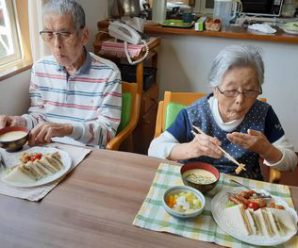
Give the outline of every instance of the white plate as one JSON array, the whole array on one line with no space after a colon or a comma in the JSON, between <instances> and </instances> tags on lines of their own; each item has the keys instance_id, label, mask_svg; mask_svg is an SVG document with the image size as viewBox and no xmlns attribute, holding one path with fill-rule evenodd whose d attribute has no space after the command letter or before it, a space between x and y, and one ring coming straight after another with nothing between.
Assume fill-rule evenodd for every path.
<instances>
[{"instance_id":1,"label":"white plate","mask_svg":"<svg viewBox=\"0 0 298 248\"><path fill-rule=\"evenodd\" d=\"M298 35L298 30L293 30L284 28L283 30L285 30L283 31L289 34L291 34Z\"/></svg>"},{"instance_id":2,"label":"white plate","mask_svg":"<svg viewBox=\"0 0 298 248\"><path fill-rule=\"evenodd\" d=\"M219 227L230 235L237 239L250 244L257 245L268 246L272 246L280 244L285 242L289 240L296 234L297 230L292 232L288 232L285 236L281 237L277 235L272 237L268 237L259 235L251 235L247 236L238 230L234 227L226 216L222 214L222 211L226 206L228 199L228 191L221 191L212 199L211 204L211 211L214 218ZM294 209L290 208L285 201L277 197L273 196L273 198L278 205L283 205L290 215L295 221L296 224L298 220L297 214ZM234 191L237 192L242 190L238 189ZM269 192L261 191L267 194Z\"/></svg>"},{"instance_id":3,"label":"white plate","mask_svg":"<svg viewBox=\"0 0 298 248\"><path fill-rule=\"evenodd\" d=\"M285 24L282 27L282 28L284 31L285 32L290 34L294 34L297 35L298 33L298 22L289 22Z\"/></svg>"},{"instance_id":4,"label":"white plate","mask_svg":"<svg viewBox=\"0 0 298 248\"><path fill-rule=\"evenodd\" d=\"M20 172L17 176L12 178L8 176L9 172L7 175L4 171L1 178L3 182L12 186L21 187L34 187L44 185L54 181L62 177L63 176L68 172L71 167L72 162L70 157L68 153L59 149L54 148L50 147L33 147L29 149L22 152L33 153L40 153L44 154L49 153L59 152L61 156L61 161L63 162L64 168L55 173L42 178L39 180L35 181L31 179L25 175L21 173Z\"/></svg>"}]
</instances>

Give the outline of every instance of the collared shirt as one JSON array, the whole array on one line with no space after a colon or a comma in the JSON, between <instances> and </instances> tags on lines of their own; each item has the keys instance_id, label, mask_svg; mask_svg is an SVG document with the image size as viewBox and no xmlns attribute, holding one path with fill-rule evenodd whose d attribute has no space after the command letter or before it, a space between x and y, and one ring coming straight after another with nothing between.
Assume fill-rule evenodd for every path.
<instances>
[{"instance_id":1,"label":"collared shirt","mask_svg":"<svg viewBox=\"0 0 298 248\"><path fill-rule=\"evenodd\" d=\"M29 114L23 115L26 119L28 128L31 129L42 121L58 123L68 123L73 125L73 132L70 137L79 142L87 145L104 147L109 140L115 136L119 123L120 123L122 98L120 73L117 67L113 62L99 57L88 52L84 63L74 75L69 75L63 66L59 65L53 56L46 57L36 62L32 68L31 75L30 91L31 105L29 109Z\"/></svg>"}]
</instances>

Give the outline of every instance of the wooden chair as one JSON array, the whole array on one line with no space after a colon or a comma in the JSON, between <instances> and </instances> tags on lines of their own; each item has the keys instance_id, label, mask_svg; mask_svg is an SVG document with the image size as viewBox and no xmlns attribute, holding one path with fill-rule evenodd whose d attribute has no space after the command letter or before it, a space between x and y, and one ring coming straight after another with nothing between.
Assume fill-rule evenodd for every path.
<instances>
[{"instance_id":1,"label":"wooden chair","mask_svg":"<svg viewBox=\"0 0 298 248\"><path fill-rule=\"evenodd\" d=\"M166 128L170 126L175 119L180 110L200 98L206 95L206 93L200 92L177 92L165 91L163 100L159 102L156 121L155 132L154 137L158 137ZM281 175L280 171L274 169L270 169L269 174L269 182L276 183L280 182ZM260 98L260 100L266 102L266 98Z\"/></svg>"},{"instance_id":2,"label":"wooden chair","mask_svg":"<svg viewBox=\"0 0 298 248\"><path fill-rule=\"evenodd\" d=\"M129 141L130 150L132 150L132 133L137 125L139 117L140 111L140 107L141 97L138 93L138 88L136 83L132 83L122 82L122 106L121 121L119 126L117 132L116 136L107 143L106 149L111 150L119 150L120 145L126 140L130 140Z\"/></svg>"}]
</instances>

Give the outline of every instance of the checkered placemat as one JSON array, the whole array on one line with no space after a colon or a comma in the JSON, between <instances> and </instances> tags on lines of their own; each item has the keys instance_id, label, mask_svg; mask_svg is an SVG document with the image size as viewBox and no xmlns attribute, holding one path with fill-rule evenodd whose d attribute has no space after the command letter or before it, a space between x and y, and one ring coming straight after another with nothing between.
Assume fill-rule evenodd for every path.
<instances>
[{"instance_id":1,"label":"checkered placemat","mask_svg":"<svg viewBox=\"0 0 298 248\"><path fill-rule=\"evenodd\" d=\"M159 165L152 184L147 196L142 205L133 222L134 225L147 229L162 232L166 232L198 240L210 242L214 242L220 245L228 247L255 247L235 239L220 229L215 222L212 216L210 203L213 196L221 189L234 190L235 184L230 183L230 178L234 178L238 181L253 188L265 190L271 194L279 197L286 201L290 207L293 207L290 191L288 186L274 184L232 176L225 174L221 174L221 177L215 189L205 195L206 199L206 206L202 214L195 218L186 220L180 220L169 215L164 209L162 203L162 198L165 190L172 186L183 184L180 174L180 167L178 166L163 163ZM297 235L285 244L278 246L279 247L298 247L298 237Z\"/></svg>"}]
</instances>

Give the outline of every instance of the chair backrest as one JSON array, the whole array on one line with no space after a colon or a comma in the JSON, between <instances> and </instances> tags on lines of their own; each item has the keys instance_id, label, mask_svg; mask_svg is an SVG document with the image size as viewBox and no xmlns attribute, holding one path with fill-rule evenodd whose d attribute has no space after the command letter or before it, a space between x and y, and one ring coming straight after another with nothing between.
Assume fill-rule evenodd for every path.
<instances>
[{"instance_id":1,"label":"chair backrest","mask_svg":"<svg viewBox=\"0 0 298 248\"><path fill-rule=\"evenodd\" d=\"M171 124L175 119L180 110L186 106L189 105L198 99L206 95L206 93L200 92L177 92L165 91L163 100L159 102L158 110L157 114L155 132L155 137L159 136L165 129L171 125Z\"/></svg>"},{"instance_id":2,"label":"chair backrest","mask_svg":"<svg viewBox=\"0 0 298 248\"><path fill-rule=\"evenodd\" d=\"M118 150L121 143L132 133L136 126L138 122L140 110L140 105L141 97L137 93L137 88L138 88L136 83L132 83L122 82L122 103L121 120L118 128L116 136L111 140L110 140L106 146L106 149L113 150Z\"/></svg>"},{"instance_id":3,"label":"chair backrest","mask_svg":"<svg viewBox=\"0 0 298 248\"><path fill-rule=\"evenodd\" d=\"M165 91L164 95L164 99L159 103L156 124L155 133L155 137L159 136L161 133L171 125L180 111L184 108L200 98L205 96L206 94L207 93L199 92L177 92ZM268 100L265 98L260 98L259 100L266 102Z\"/></svg>"}]
</instances>

